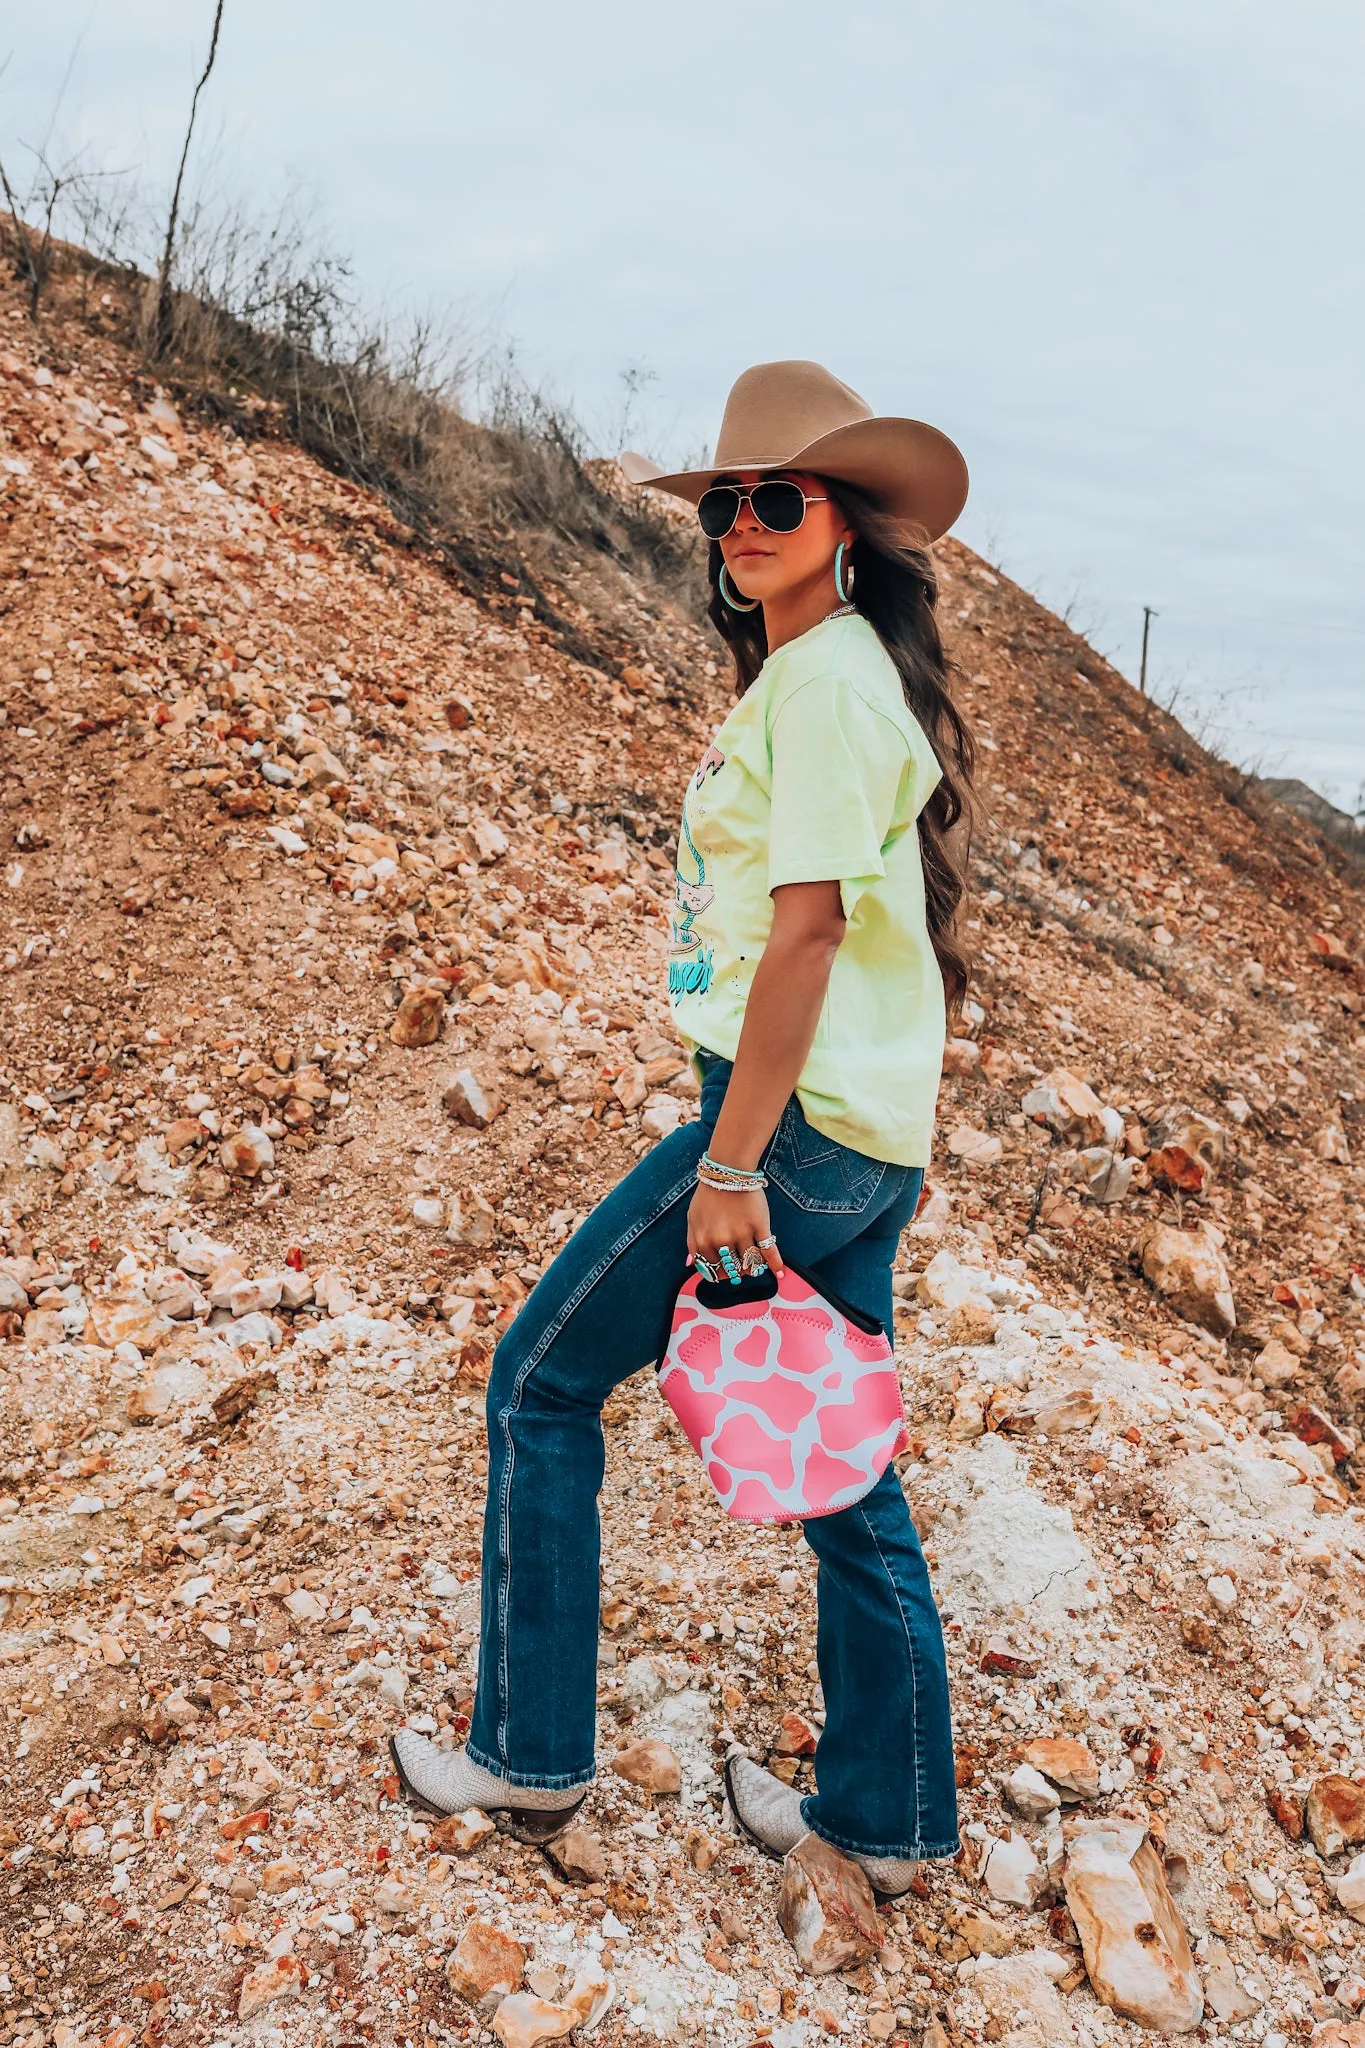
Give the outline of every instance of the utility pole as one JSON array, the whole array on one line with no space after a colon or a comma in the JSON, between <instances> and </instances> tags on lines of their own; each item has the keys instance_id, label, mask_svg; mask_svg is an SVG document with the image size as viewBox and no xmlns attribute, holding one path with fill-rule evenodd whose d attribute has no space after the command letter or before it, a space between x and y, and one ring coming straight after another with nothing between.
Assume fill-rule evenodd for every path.
<instances>
[{"instance_id":1,"label":"utility pole","mask_svg":"<svg viewBox=\"0 0 1365 2048\"><path fill-rule=\"evenodd\" d=\"M1144 623L1143 628L1139 685L1141 694L1146 697L1146 689L1150 624L1153 617L1159 615L1152 607L1144 605Z\"/></svg>"}]
</instances>

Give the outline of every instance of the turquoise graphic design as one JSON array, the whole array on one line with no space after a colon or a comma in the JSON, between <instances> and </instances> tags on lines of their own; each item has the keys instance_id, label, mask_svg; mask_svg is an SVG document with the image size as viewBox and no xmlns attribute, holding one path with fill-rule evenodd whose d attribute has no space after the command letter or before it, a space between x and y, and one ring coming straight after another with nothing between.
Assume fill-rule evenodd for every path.
<instances>
[{"instance_id":1,"label":"turquoise graphic design","mask_svg":"<svg viewBox=\"0 0 1365 2048\"><path fill-rule=\"evenodd\" d=\"M670 997L706 993L713 977L713 953L693 930L693 922L714 902L715 888L707 882L705 862L692 840L684 807L681 832L688 854L696 870L696 881L687 880L683 872L681 847L675 881L675 915L672 923L668 982ZM698 783L705 768L698 771Z\"/></svg>"}]
</instances>

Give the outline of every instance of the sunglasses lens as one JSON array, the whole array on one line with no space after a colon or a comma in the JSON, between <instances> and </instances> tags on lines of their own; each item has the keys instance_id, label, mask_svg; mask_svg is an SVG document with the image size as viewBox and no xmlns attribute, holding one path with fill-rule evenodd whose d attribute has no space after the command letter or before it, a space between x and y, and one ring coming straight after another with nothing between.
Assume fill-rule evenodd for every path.
<instances>
[{"instance_id":1,"label":"sunglasses lens","mask_svg":"<svg viewBox=\"0 0 1365 2048\"><path fill-rule=\"evenodd\" d=\"M751 493L751 503L755 515L765 528L776 533L790 533L801 527L805 514L805 497L799 486L792 482L780 479L759 483Z\"/></svg>"},{"instance_id":2,"label":"sunglasses lens","mask_svg":"<svg viewBox=\"0 0 1365 2048\"><path fill-rule=\"evenodd\" d=\"M697 512L700 525L705 536L712 540L718 540L731 530L737 518L742 495L732 487L719 486L708 489L698 501Z\"/></svg>"}]
</instances>

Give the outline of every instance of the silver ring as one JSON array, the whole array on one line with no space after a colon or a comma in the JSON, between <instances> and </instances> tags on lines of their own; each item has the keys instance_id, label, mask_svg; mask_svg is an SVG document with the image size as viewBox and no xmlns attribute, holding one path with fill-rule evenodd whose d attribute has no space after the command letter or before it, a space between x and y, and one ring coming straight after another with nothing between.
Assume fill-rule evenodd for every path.
<instances>
[{"instance_id":1,"label":"silver ring","mask_svg":"<svg viewBox=\"0 0 1365 2048\"><path fill-rule=\"evenodd\" d=\"M768 1270L767 1262L757 1243L746 1248L741 1259L741 1267L743 1271L753 1275L761 1275Z\"/></svg>"},{"instance_id":2,"label":"silver ring","mask_svg":"<svg viewBox=\"0 0 1365 2048\"><path fill-rule=\"evenodd\" d=\"M704 1280L710 1283L714 1284L718 1277L718 1270L707 1260L696 1254L694 1258L694 1264Z\"/></svg>"},{"instance_id":3,"label":"silver ring","mask_svg":"<svg viewBox=\"0 0 1365 2048\"><path fill-rule=\"evenodd\" d=\"M765 1250L772 1247L776 1246L777 1240L775 1235L769 1235L763 1239L756 1241L757 1248Z\"/></svg>"}]
</instances>

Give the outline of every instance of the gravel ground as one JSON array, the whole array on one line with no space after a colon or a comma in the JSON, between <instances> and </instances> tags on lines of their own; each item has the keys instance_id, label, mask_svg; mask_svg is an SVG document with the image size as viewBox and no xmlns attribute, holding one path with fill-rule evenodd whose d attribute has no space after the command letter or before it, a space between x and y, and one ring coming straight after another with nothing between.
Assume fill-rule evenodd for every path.
<instances>
[{"instance_id":1,"label":"gravel ground","mask_svg":"<svg viewBox=\"0 0 1365 2048\"><path fill-rule=\"evenodd\" d=\"M650 584L529 535L483 587L461 587L364 494L324 473L248 411L237 433L151 385L114 339L65 314L37 334L0 294L0 737L18 766L0 797L0 1662L0 2040L61 2044L469 2040L491 2027L448 1982L447 1961L470 1922L517 1936L531 1993L556 2006L583 1971L612 1980L592 2040L1040 2042L1160 2038L1099 2003L1077 1939L1074 1823L1103 1816L1140 1823L1193 1947L1207 2040L1350 2042L1362 2001L1348 1871L1365 1712L1356 1441L1365 1368L1360 1312L1361 890L1347 859L1218 764L1015 585L950 541L941 608L984 754L971 921L980 974L946 1065L931 1198L900 1249L896 1337L913 1439L902 1473L938 1586L950 1642L966 1852L881 1916L867 1959L824 1976L804 1970L775 1918L782 1872L735 1839L716 1770L731 1739L804 1785L819 1724L811 1557L798 1532L728 1526L646 1376L607 1411L600 1759L578 1876L499 1834L444 1841L398 1798L384 1738L403 1719L458 1740L473 1692L484 1388L492 1344L557 1246L623 1169L696 1106L662 993L678 798L726 700L711 650ZM676 1753L682 1790L648 1793L611 1769L617 1751L646 1736ZM585 667L519 584L534 587L604 651ZM1064 1741L1085 1743L1084 1793L1054 1777Z\"/></svg>"}]
</instances>

